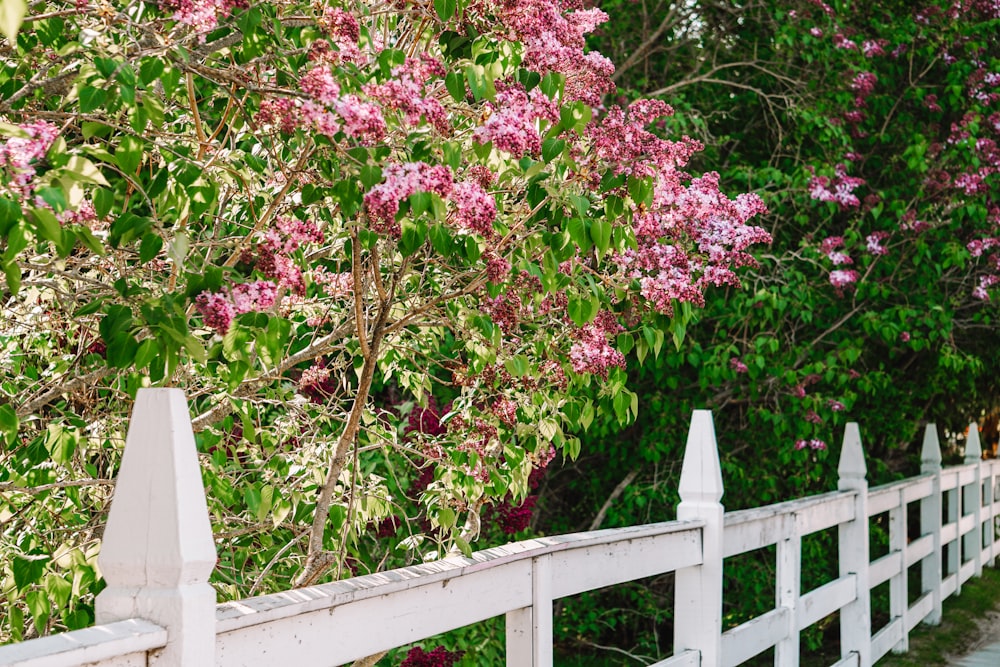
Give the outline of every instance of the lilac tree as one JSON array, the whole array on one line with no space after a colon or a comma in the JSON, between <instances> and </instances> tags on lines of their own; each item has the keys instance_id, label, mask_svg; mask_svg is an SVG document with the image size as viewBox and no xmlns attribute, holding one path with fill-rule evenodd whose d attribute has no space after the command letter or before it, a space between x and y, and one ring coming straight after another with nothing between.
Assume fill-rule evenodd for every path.
<instances>
[{"instance_id":1,"label":"lilac tree","mask_svg":"<svg viewBox=\"0 0 1000 667\"><path fill-rule=\"evenodd\" d=\"M141 385L182 386L191 399L221 557L215 580L222 597L236 597L468 550L488 517L516 527L536 472L558 454L576 458L581 444L573 432L605 413L625 423L636 415L637 396L626 387L625 354L659 354L667 331L677 342L709 287L738 285L737 271L770 236L750 221L765 209L755 194L723 195L716 174L691 174L688 163L701 146L689 137L665 137L654 125L673 110L663 102L640 100L622 108L600 106L613 87L611 61L585 49L584 37L608 17L571 1L447 0L420 2L249 5L227 0L165 0L161 3L3 0L0 21L6 55L0 68L0 221L4 299L0 512L9 517L0 545L7 613L0 632L11 638L89 623L99 536L121 445L128 400Z\"/></svg>"}]
</instances>

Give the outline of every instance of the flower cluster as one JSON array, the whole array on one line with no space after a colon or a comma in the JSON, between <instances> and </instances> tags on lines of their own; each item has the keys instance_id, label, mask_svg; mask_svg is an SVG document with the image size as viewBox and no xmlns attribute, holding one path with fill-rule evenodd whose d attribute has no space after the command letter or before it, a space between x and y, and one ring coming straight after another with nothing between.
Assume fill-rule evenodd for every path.
<instances>
[{"instance_id":1,"label":"flower cluster","mask_svg":"<svg viewBox=\"0 0 1000 667\"><path fill-rule=\"evenodd\" d=\"M373 83L365 86L364 91L370 98L383 104L385 108L400 112L407 125L415 127L426 121L440 133L447 136L451 131L451 126L444 108L437 98L426 93L426 86L435 79L442 79L445 75L444 67L438 60L426 54L422 54L419 58L408 58L404 64L394 69L390 80L380 84Z\"/></svg>"},{"instance_id":2,"label":"flower cluster","mask_svg":"<svg viewBox=\"0 0 1000 667\"><path fill-rule=\"evenodd\" d=\"M481 144L492 142L493 146L514 156L529 154L534 155L540 153L542 144L538 121L544 120L552 123L557 122L559 118L557 105L537 87L527 93L521 84L513 83L505 85L498 85L495 103L487 102L484 106L488 117L473 133L474 140Z\"/></svg>"},{"instance_id":3,"label":"flower cluster","mask_svg":"<svg viewBox=\"0 0 1000 667\"><path fill-rule=\"evenodd\" d=\"M615 367L623 368L626 364L622 353L610 346L608 338L623 330L613 315L607 311L600 311L594 321L576 330L574 334L576 341L572 346L570 352L570 360L574 371L578 373L590 373L606 379L610 368Z\"/></svg>"},{"instance_id":4,"label":"flower cluster","mask_svg":"<svg viewBox=\"0 0 1000 667\"><path fill-rule=\"evenodd\" d=\"M815 439L807 440L801 439L795 442L795 450L803 450L807 448L819 451L827 449L827 445L823 440Z\"/></svg>"},{"instance_id":5,"label":"flower cluster","mask_svg":"<svg viewBox=\"0 0 1000 667\"><path fill-rule=\"evenodd\" d=\"M244 261L254 263L256 269L266 277L277 280L278 286L289 289L296 294L304 294L305 286L302 272L292 256L302 245L322 243L324 239L323 233L314 223L293 218L279 217L275 224L275 228L266 232L256 245L256 258L250 253L245 253Z\"/></svg>"},{"instance_id":6,"label":"flower cluster","mask_svg":"<svg viewBox=\"0 0 1000 667\"><path fill-rule=\"evenodd\" d=\"M183 24L190 26L197 32L206 33L216 27L220 19L229 17L234 9L244 9L249 6L247 0L161 0L159 5L169 10L174 10L173 19Z\"/></svg>"},{"instance_id":7,"label":"flower cluster","mask_svg":"<svg viewBox=\"0 0 1000 667\"><path fill-rule=\"evenodd\" d=\"M415 647L410 649L406 657L400 665L400 667L451 667L464 655L464 651L453 652L447 651L443 646L439 646L427 653L422 647Z\"/></svg>"},{"instance_id":8,"label":"flower cluster","mask_svg":"<svg viewBox=\"0 0 1000 667\"><path fill-rule=\"evenodd\" d=\"M523 43L525 52L523 66L544 75L551 72L558 72L566 76L565 96L567 100L581 100L596 107L603 95L615 89L610 77L614 71L614 64L597 52L585 52L585 37L609 17L599 9L580 9L580 3L568 0L499 0L494 8L500 22L510 31L510 39ZM491 0L477 0L477 4L484 10Z\"/></svg>"},{"instance_id":9,"label":"flower cluster","mask_svg":"<svg viewBox=\"0 0 1000 667\"><path fill-rule=\"evenodd\" d=\"M384 181L372 187L364 196L364 203L373 231L399 238L401 229L395 218L402 200L417 192L433 193L443 198L450 194L454 184L452 172L446 165L432 165L422 162L390 163L383 170Z\"/></svg>"},{"instance_id":10,"label":"flower cluster","mask_svg":"<svg viewBox=\"0 0 1000 667\"><path fill-rule=\"evenodd\" d=\"M28 136L16 136L10 137L0 145L0 167L6 170L9 178L8 184L17 195L28 198L34 189L32 182L36 175L36 169L59 134L59 129L54 125L45 121L40 121L17 126L19 131Z\"/></svg>"},{"instance_id":11,"label":"flower cluster","mask_svg":"<svg viewBox=\"0 0 1000 667\"><path fill-rule=\"evenodd\" d=\"M234 317L241 314L269 310L275 305L277 297L277 285L270 281L262 280L251 283L238 284L216 293L205 291L196 296L195 307L202 316L204 324L222 335L227 332Z\"/></svg>"},{"instance_id":12,"label":"flower cluster","mask_svg":"<svg viewBox=\"0 0 1000 667\"><path fill-rule=\"evenodd\" d=\"M845 164L838 164L835 168L835 175L832 179L828 177L814 175L809 184L810 197L820 201L835 202L843 209L856 208L860 206L860 201L853 191L858 187L866 183L863 178L847 176Z\"/></svg>"}]
</instances>

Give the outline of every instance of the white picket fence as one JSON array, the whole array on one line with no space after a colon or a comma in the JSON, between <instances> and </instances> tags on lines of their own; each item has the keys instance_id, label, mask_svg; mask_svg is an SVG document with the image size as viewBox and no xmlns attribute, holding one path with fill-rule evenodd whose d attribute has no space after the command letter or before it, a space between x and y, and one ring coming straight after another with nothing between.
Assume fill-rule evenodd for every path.
<instances>
[{"instance_id":1,"label":"white picket fence","mask_svg":"<svg viewBox=\"0 0 1000 667\"><path fill-rule=\"evenodd\" d=\"M723 487L711 412L694 411L683 463L677 521L528 540L436 562L218 605L208 581L216 556L186 402L180 389L143 389L138 394L99 562L108 586L96 599L98 626L0 647L0 666L64 667L80 665L173 667L295 665L301 667L339 665L496 616L506 616L507 666L552 666L552 600L669 571L675 573L675 656L656 663L658 667L732 667L774 646L775 666L788 667L798 664L800 631L839 610L842 657L834 666L868 667L889 651L907 651L909 633L919 622L938 623L942 601L996 559L995 508L1000 461L981 461L978 427L970 425L964 465L943 470L936 427L928 425L923 442L922 475L869 490L858 426L847 425L836 492L728 514L720 503ZM776 544L776 597L773 610L725 632L722 626L723 559ZM839 577L811 591L801 591L801 538L835 526L839 534ZM890 553L870 563L868 518L888 512ZM871 636L871 588L890 581L891 622ZM921 537L907 540L907 505L919 501ZM921 562L921 589L915 603L909 604L907 568Z\"/></svg>"}]
</instances>

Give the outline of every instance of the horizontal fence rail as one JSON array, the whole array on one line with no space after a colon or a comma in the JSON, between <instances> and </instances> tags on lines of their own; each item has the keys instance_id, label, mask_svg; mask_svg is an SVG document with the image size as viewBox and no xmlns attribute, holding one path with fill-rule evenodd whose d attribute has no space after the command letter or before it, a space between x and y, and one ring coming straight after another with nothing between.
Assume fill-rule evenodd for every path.
<instances>
[{"instance_id":1,"label":"horizontal fence rail","mask_svg":"<svg viewBox=\"0 0 1000 667\"><path fill-rule=\"evenodd\" d=\"M869 489L858 425L848 424L840 460L838 491L727 514L721 504L723 486L711 413L694 412L682 469L677 521L532 539L420 565L216 605L208 581L215 554L185 399L177 389L142 389L137 399L99 562L108 585L97 600L98 626L0 647L0 665L21 667L124 666L201 667L341 665L496 616L505 616L508 666L551 666L553 600L672 571L675 577L675 653L653 667L733 667L773 648L775 667L798 665L800 632L839 611L842 655L833 667L869 667L890 651L906 652L910 631L920 623L939 623L942 601L996 560L997 497L1000 461L982 461L977 425L970 425L965 464L944 470L935 426L926 426L920 475ZM722 626L722 582L725 559L773 546L775 555L775 607L733 628ZM838 532L838 577L811 590L801 591L802 538L832 528ZM871 589L889 582L889 623L872 633ZM888 525L888 551L872 560L868 548L871 521ZM920 590L910 594L908 572L915 565L920 570ZM911 504L919 508L919 537L909 532Z\"/></svg>"}]
</instances>

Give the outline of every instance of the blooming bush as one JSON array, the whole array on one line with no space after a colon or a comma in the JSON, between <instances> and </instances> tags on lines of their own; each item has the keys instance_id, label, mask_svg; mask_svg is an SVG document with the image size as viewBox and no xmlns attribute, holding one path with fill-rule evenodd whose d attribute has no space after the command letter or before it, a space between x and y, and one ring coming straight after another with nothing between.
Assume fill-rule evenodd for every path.
<instances>
[{"instance_id":1,"label":"blooming bush","mask_svg":"<svg viewBox=\"0 0 1000 667\"><path fill-rule=\"evenodd\" d=\"M708 289L738 285L737 271L770 236L752 222L765 208L756 194L723 195L717 175L690 170L701 143L656 129L671 107L648 99L604 108L601 96L613 90L611 61L585 48L585 37L608 17L570 0L436 0L432 3L248 3L230 0L165 0L157 4L50 0L33 4L22 22L23 0L5 0L5 57L0 68L0 266L4 273L2 457L0 515L12 516L0 543L6 609L0 631L6 639L88 624L100 531L118 461L130 396L145 385L183 386L190 397L220 555L215 583L223 599L466 551L479 535L488 508L507 533L523 529L533 503L531 475L556 455L578 456L577 431L602 413L628 423L637 413L637 396L626 387L625 353L660 354L667 328L677 340ZM431 428L408 429L414 417L437 407ZM48 532L54 521L76 530Z\"/></svg>"}]
</instances>

